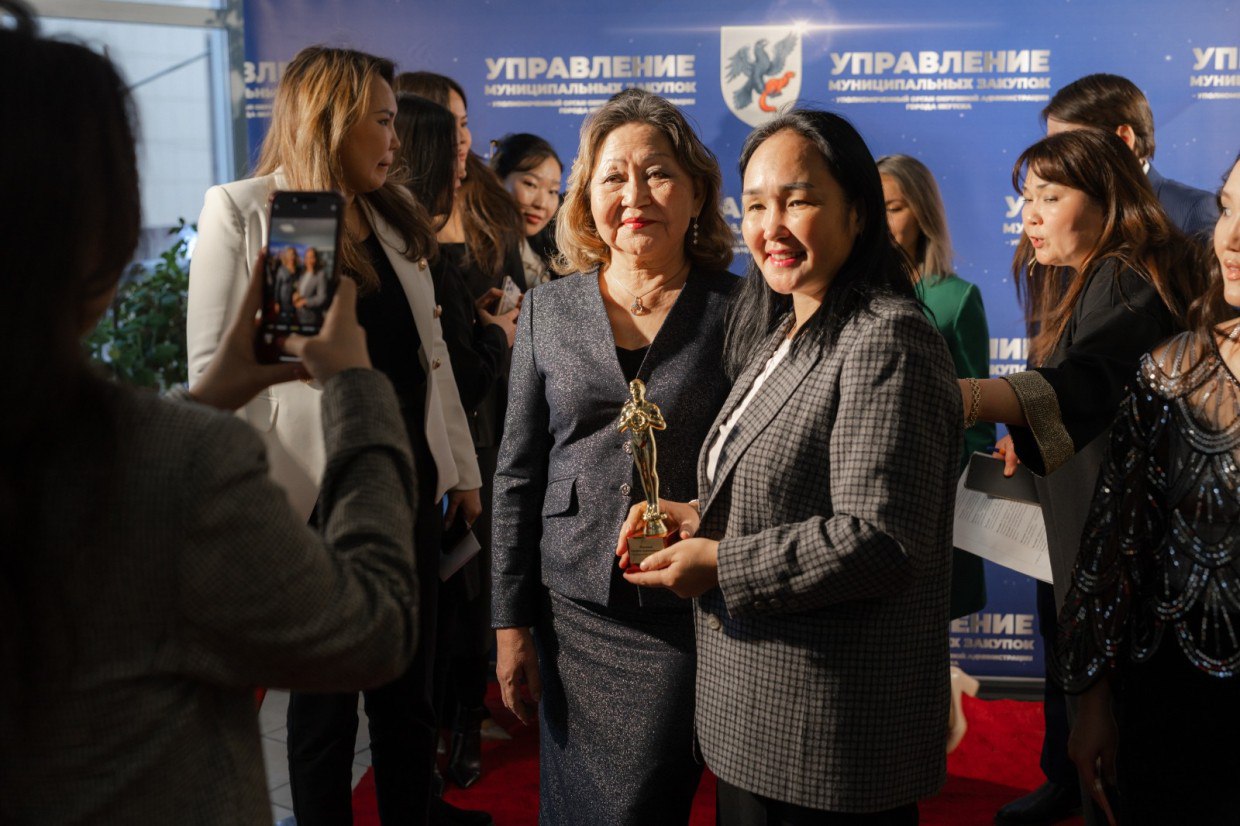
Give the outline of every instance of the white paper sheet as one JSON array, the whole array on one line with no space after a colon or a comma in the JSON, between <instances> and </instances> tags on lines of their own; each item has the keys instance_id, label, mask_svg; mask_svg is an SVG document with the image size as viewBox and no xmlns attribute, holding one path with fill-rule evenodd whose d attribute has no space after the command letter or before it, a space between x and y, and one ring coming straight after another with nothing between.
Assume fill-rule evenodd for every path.
<instances>
[{"instance_id":1,"label":"white paper sheet","mask_svg":"<svg viewBox=\"0 0 1240 826\"><path fill-rule=\"evenodd\" d=\"M955 546L1000 565L1048 583L1052 582L1051 568L1042 510L1038 506L991 496L965 488L965 473L958 482L953 541Z\"/></svg>"},{"instance_id":2,"label":"white paper sheet","mask_svg":"<svg viewBox=\"0 0 1240 826\"><path fill-rule=\"evenodd\" d=\"M439 574L441 581L446 581L459 570L471 559L478 554L481 549L479 542L473 533L469 530L449 553L441 554L439 569ZM489 572L485 571L483 575L489 576Z\"/></svg>"}]
</instances>

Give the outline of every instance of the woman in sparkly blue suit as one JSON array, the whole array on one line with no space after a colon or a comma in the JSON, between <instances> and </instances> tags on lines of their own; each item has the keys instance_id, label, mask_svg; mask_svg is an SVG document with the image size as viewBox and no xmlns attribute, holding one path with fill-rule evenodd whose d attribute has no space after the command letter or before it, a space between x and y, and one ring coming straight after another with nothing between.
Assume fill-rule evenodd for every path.
<instances>
[{"instance_id":1,"label":"woman in sparkly blue suit","mask_svg":"<svg viewBox=\"0 0 1240 826\"><path fill-rule=\"evenodd\" d=\"M669 425L659 435L658 470L664 496L693 496L698 450L729 390L722 360L724 314L735 279L724 271L731 259L731 233L717 208L721 181L717 163L674 106L652 94L631 89L614 97L586 122L557 229L558 246L576 274L529 290L520 311L494 496L493 623L497 629L498 675L505 703L526 722L532 718L520 685L540 704L540 819L543 824L685 824L701 770L693 755L695 648L691 605L666 592L642 591L622 579L614 552L616 535L631 505L645 499L626 434L617 429L631 379L640 378Z\"/></svg>"}]
</instances>

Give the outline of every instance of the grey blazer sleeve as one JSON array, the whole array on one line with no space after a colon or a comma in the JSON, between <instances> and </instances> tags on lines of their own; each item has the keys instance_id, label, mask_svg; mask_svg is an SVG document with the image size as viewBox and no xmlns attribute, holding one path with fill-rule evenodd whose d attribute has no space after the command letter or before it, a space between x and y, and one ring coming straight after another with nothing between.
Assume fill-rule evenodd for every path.
<instances>
[{"instance_id":1,"label":"grey blazer sleeve","mask_svg":"<svg viewBox=\"0 0 1240 826\"><path fill-rule=\"evenodd\" d=\"M535 625L541 590L541 563L542 513L547 484L548 463L553 441L550 431L550 410L546 399L544 381L536 362L534 335L535 317L538 313L538 291L532 290L526 294L519 317L510 370L508 407L494 482L492 527L492 625L497 628ZM556 323L553 318L541 323Z\"/></svg>"},{"instance_id":2,"label":"grey blazer sleeve","mask_svg":"<svg viewBox=\"0 0 1240 826\"><path fill-rule=\"evenodd\" d=\"M167 649L174 669L218 684L296 686L303 689L352 690L381 684L400 675L417 645L416 588L412 548L415 481L407 437L389 381L373 370L348 370L326 382L321 398L327 462L319 504L322 537L296 517L283 490L269 480L262 443L247 425L231 417L218 416L200 437L187 469L185 541L177 572L181 611Z\"/></svg>"},{"instance_id":3,"label":"grey blazer sleeve","mask_svg":"<svg viewBox=\"0 0 1240 826\"><path fill-rule=\"evenodd\" d=\"M730 616L740 617L756 613L797 613L851 600L888 596L907 588L922 563L919 554L936 552L940 543L932 533L937 521L925 517L941 508L942 492L925 480L941 478L938 470L947 460L954 466L960 451L960 402L948 353L937 331L922 317L911 314L866 318L843 331L835 349L846 353L839 376L839 403L830 433L803 433L796 436L829 440L830 476L791 487L788 495L806 497L824 515L793 523L773 526L751 535L723 538L718 549L720 585Z\"/></svg>"}]
</instances>

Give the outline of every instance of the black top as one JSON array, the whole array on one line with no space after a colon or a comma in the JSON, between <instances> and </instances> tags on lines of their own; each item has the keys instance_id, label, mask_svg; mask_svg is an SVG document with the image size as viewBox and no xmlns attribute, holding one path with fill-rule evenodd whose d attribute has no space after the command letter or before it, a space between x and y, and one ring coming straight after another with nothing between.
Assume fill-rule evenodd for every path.
<instances>
[{"instance_id":1,"label":"black top","mask_svg":"<svg viewBox=\"0 0 1240 826\"><path fill-rule=\"evenodd\" d=\"M645 347L630 350L616 346L616 352L625 380L630 382L637 376L649 348L649 344Z\"/></svg>"},{"instance_id":2,"label":"black top","mask_svg":"<svg viewBox=\"0 0 1240 826\"><path fill-rule=\"evenodd\" d=\"M372 232L362 245L379 278L379 289L359 297L357 304L358 321L367 334L367 347L373 367L386 375L395 388L410 435L421 434L424 442L425 420L426 374L421 361L422 344L407 297L394 269L376 235Z\"/></svg>"},{"instance_id":3,"label":"black top","mask_svg":"<svg viewBox=\"0 0 1240 826\"><path fill-rule=\"evenodd\" d=\"M1149 280L1112 260L1101 265L1091 274L1074 307L1070 321L1056 347L1043 365L1034 368L1052 387L1057 398L1063 425L1078 452L1112 424L1141 355L1178 331L1176 322ZM1045 463L1029 427L1009 426L1019 458L1037 474L1045 473Z\"/></svg>"},{"instance_id":4,"label":"black top","mask_svg":"<svg viewBox=\"0 0 1240 826\"><path fill-rule=\"evenodd\" d=\"M476 323L474 303L462 274L452 256L442 254L430 268L437 302L441 309L440 321L462 405L472 424L478 409L495 383L498 376L507 371L508 347L505 332L497 325Z\"/></svg>"},{"instance_id":5,"label":"black top","mask_svg":"<svg viewBox=\"0 0 1240 826\"><path fill-rule=\"evenodd\" d=\"M467 244L462 243L439 243L440 255L450 260L457 268L472 297L477 298L493 287L502 289L503 275L509 275L523 292L527 289L519 248L515 247L506 251L501 272L497 274L488 274L469 256Z\"/></svg>"},{"instance_id":6,"label":"black top","mask_svg":"<svg viewBox=\"0 0 1240 826\"><path fill-rule=\"evenodd\" d=\"M441 259L445 266L453 267L468 293L471 302L493 288L502 289L503 275L509 275L523 292L527 289L519 249L514 247L506 253L502 270L499 274L487 273L472 260L464 243L441 243L439 247ZM471 432L477 447L495 447L500 443L507 404L507 389L511 354L505 338L501 361L494 366L493 376L487 389L470 412ZM472 382L469 377L458 377L458 386ZM457 356L452 356L455 373Z\"/></svg>"},{"instance_id":7,"label":"black top","mask_svg":"<svg viewBox=\"0 0 1240 826\"><path fill-rule=\"evenodd\" d=\"M1145 357L1115 425L1059 625L1053 658L1048 656L1053 675L1070 692L1082 691L1118 667L1150 661L1161 646L1177 649L1198 671L1215 678L1234 680L1240 671L1240 644L1234 630L1240 623L1240 548L1234 538L1240 512L1233 475L1240 446L1240 385L1214 346L1203 352L1192 333L1183 333Z\"/></svg>"},{"instance_id":8,"label":"black top","mask_svg":"<svg viewBox=\"0 0 1240 826\"><path fill-rule=\"evenodd\" d=\"M628 382L619 364L609 319L595 271L540 284L526 294L518 320L512 364L508 413L495 478L492 531L493 575L492 620L495 627L531 626L538 623L548 589L573 601L609 606L618 529L632 506L645 498L631 455L622 450L630 435L617 429L622 405L629 397ZM653 341L637 376L646 383L649 399L660 407L669 426L657 436L660 496L677 501L693 499L697 491L697 458L729 389L721 354L728 297L739 279L727 273L693 270ZM667 591L645 590L642 609L680 614L688 622L692 605Z\"/></svg>"}]
</instances>

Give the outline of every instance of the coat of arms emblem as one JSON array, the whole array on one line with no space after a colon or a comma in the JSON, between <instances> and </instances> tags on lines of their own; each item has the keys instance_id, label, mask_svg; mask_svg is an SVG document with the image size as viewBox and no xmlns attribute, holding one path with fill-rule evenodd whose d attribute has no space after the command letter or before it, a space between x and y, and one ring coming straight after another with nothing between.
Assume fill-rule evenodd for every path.
<instances>
[{"instance_id":1,"label":"coat of arms emblem","mask_svg":"<svg viewBox=\"0 0 1240 826\"><path fill-rule=\"evenodd\" d=\"M801 37L798 29L787 27L721 27L721 90L729 109L748 125L756 126L772 118L778 112L796 102L801 87Z\"/></svg>"}]
</instances>

